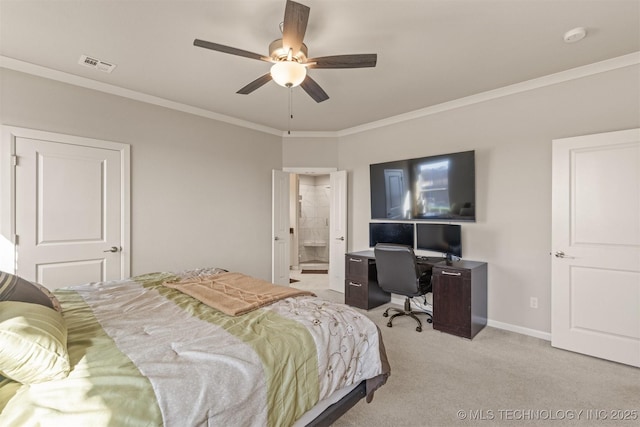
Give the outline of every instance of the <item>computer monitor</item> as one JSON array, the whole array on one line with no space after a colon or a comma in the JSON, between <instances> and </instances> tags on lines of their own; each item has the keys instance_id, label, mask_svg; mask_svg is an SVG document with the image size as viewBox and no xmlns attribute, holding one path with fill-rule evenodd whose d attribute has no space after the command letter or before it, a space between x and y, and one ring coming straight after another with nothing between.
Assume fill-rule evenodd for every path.
<instances>
[{"instance_id":1,"label":"computer monitor","mask_svg":"<svg viewBox=\"0 0 640 427\"><path fill-rule=\"evenodd\" d=\"M392 243L405 245L414 248L414 223L385 223L373 222L369 224L369 246L374 248L377 243Z\"/></svg>"},{"instance_id":2,"label":"computer monitor","mask_svg":"<svg viewBox=\"0 0 640 427\"><path fill-rule=\"evenodd\" d=\"M416 243L416 249L445 253L448 260L451 256L462 257L461 242L461 225L429 223L418 223L416 231L417 236Z\"/></svg>"}]
</instances>

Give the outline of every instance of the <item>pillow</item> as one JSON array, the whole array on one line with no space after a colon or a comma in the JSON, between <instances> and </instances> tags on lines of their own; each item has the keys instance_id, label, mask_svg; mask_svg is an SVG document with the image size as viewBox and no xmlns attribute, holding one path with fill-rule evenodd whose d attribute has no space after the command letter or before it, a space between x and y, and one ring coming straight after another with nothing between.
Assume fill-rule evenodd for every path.
<instances>
[{"instance_id":1,"label":"pillow","mask_svg":"<svg viewBox=\"0 0 640 427\"><path fill-rule=\"evenodd\" d=\"M67 349L67 329L62 315L57 311L39 304L35 304L16 301L0 301L0 375L25 384L30 384L65 378L69 374L70 364Z\"/></svg>"},{"instance_id":2,"label":"pillow","mask_svg":"<svg viewBox=\"0 0 640 427\"><path fill-rule=\"evenodd\" d=\"M0 301L19 301L38 304L53 308L61 312L60 304L56 297L46 288L42 285L33 283L12 274L0 271Z\"/></svg>"}]
</instances>

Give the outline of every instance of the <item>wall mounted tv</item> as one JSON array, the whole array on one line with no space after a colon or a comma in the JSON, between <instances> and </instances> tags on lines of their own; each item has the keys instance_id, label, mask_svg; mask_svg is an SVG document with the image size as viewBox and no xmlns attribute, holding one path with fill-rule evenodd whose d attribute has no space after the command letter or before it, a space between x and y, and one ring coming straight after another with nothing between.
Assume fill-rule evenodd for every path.
<instances>
[{"instance_id":1,"label":"wall mounted tv","mask_svg":"<svg viewBox=\"0 0 640 427\"><path fill-rule=\"evenodd\" d=\"M447 259L451 259L451 255L462 258L461 241L461 226L459 225L430 223L417 223L416 233L417 237L416 242L416 249L425 250L446 254Z\"/></svg>"},{"instance_id":2,"label":"wall mounted tv","mask_svg":"<svg viewBox=\"0 0 640 427\"><path fill-rule=\"evenodd\" d=\"M405 245L414 248L414 223L376 223L374 222L369 224L369 246L373 248L378 243L392 243Z\"/></svg>"},{"instance_id":3,"label":"wall mounted tv","mask_svg":"<svg viewBox=\"0 0 640 427\"><path fill-rule=\"evenodd\" d=\"M455 153L389 162L370 165L371 218L391 220L430 220L475 221L475 151L468 151Z\"/></svg>"}]
</instances>

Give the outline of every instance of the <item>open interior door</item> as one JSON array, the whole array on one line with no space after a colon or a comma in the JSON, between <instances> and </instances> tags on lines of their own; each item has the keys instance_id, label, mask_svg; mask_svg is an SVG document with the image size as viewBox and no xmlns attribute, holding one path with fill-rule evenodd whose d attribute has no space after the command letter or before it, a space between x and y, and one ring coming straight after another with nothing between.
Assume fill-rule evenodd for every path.
<instances>
[{"instance_id":1,"label":"open interior door","mask_svg":"<svg viewBox=\"0 0 640 427\"><path fill-rule=\"evenodd\" d=\"M289 209L289 199L290 177L288 172L273 170L272 175L272 279L272 283L284 286L289 286L290 264L290 239L289 232L290 228Z\"/></svg>"},{"instance_id":2,"label":"open interior door","mask_svg":"<svg viewBox=\"0 0 640 427\"><path fill-rule=\"evenodd\" d=\"M345 256L347 245L347 171L337 171L330 174L331 199L330 208L330 252L329 285L330 289L344 293L345 267Z\"/></svg>"}]
</instances>

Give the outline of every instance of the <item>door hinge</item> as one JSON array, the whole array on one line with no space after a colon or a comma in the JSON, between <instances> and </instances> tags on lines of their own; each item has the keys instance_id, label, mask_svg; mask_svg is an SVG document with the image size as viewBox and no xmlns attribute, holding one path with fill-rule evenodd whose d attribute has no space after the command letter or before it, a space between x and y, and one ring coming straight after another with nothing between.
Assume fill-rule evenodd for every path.
<instances>
[{"instance_id":1,"label":"door hinge","mask_svg":"<svg viewBox=\"0 0 640 427\"><path fill-rule=\"evenodd\" d=\"M15 234L17 235L14 235L14 245L18 245L19 243L19 235Z\"/></svg>"},{"instance_id":2,"label":"door hinge","mask_svg":"<svg viewBox=\"0 0 640 427\"><path fill-rule=\"evenodd\" d=\"M12 155L11 158L11 162L12 166L17 166L18 164L18 156L16 155Z\"/></svg>"}]
</instances>

